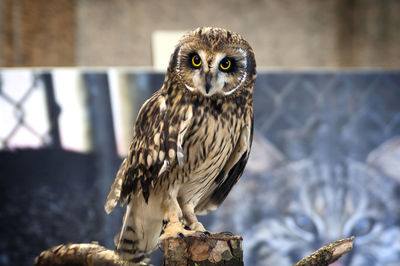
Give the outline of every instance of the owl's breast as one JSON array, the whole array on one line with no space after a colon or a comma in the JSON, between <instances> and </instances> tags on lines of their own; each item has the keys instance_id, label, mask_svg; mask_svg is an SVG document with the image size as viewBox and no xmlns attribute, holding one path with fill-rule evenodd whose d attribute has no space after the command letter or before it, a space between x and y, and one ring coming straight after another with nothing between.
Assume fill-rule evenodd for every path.
<instances>
[{"instance_id":1,"label":"owl's breast","mask_svg":"<svg viewBox=\"0 0 400 266\"><path fill-rule=\"evenodd\" d=\"M214 181L223 168L234 149L240 135L240 130L241 126L237 117L232 114L226 114L223 116L216 116L209 112L202 111L200 115L196 116L190 131L184 143L185 161L183 172L184 177L181 192L182 197L196 201L199 200L213 189L217 185Z\"/></svg>"}]
</instances>

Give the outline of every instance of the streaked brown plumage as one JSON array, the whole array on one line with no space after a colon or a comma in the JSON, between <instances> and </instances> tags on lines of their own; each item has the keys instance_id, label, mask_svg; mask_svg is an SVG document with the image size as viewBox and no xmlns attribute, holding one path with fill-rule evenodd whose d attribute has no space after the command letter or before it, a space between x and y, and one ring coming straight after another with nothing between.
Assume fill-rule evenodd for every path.
<instances>
[{"instance_id":1,"label":"streaked brown plumage","mask_svg":"<svg viewBox=\"0 0 400 266\"><path fill-rule=\"evenodd\" d=\"M195 214L203 214L217 208L224 200L235 183L239 180L248 159L251 144L253 127L253 88L256 76L254 53L248 43L240 36L227 30L215 28L198 28L183 37L173 53L162 88L144 103L138 115L129 154L120 167L104 207L109 214L116 205L118 200L123 204L128 202L120 235L116 239L117 249L123 258L136 262L143 260L147 254L156 248L163 228L163 221L168 222L161 237L165 238L181 233L187 235L206 230L198 221ZM183 224L189 226L192 230L184 230Z\"/></svg>"}]
</instances>

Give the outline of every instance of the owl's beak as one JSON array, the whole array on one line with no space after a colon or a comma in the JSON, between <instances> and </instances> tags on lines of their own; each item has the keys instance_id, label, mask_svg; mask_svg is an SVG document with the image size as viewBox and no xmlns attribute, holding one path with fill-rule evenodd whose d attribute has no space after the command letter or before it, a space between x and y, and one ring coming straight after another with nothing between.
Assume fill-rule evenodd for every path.
<instances>
[{"instance_id":1,"label":"owl's beak","mask_svg":"<svg viewBox=\"0 0 400 266\"><path fill-rule=\"evenodd\" d=\"M211 86L212 75L209 71L206 75L205 90L207 94L208 94L212 85Z\"/></svg>"}]
</instances>

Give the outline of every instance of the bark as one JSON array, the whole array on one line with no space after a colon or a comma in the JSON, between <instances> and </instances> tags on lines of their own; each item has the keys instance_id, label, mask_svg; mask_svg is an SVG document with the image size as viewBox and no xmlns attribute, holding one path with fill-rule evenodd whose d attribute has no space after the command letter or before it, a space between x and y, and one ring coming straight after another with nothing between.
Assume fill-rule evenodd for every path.
<instances>
[{"instance_id":1,"label":"bark","mask_svg":"<svg viewBox=\"0 0 400 266\"><path fill-rule=\"evenodd\" d=\"M300 261L293 266L327 266L337 260L343 255L351 251L353 247L354 237L350 237L352 238L347 238L335 241L319 249L313 253L304 258Z\"/></svg>"},{"instance_id":2,"label":"bark","mask_svg":"<svg viewBox=\"0 0 400 266\"><path fill-rule=\"evenodd\" d=\"M113 250L109 250L99 245L95 242L90 243L74 244L70 243L65 245L54 246L48 250L42 252L39 256L35 258L35 266L48 266L52 265L61 266L65 266L69 265L74 266L113 266L130 265L123 261L119 260L118 256Z\"/></svg>"}]
</instances>

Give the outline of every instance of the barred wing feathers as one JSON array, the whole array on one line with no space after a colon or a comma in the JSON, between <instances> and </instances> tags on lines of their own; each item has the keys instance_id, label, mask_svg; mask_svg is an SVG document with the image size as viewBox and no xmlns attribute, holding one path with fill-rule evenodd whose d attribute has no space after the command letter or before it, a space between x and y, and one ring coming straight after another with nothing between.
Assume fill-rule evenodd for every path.
<instances>
[{"instance_id":1,"label":"barred wing feathers","mask_svg":"<svg viewBox=\"0 0 400 266\"><path fill-rule=\"evenodd\" d=\"M173 103L169 102L167 97L163 93L163 89L156 92L153 96L146 101L139 112L135 126L133 140L127 157L123 162L112 185L104 207L107 213L111 212L119 200L122 206L125 203L131 193L141 193L147 203L150 193L152 187L160 186L163 182L168 182L167 178L169 169L176 164L183 168L184 157L183 146L184 136L191 125L193 116L192 107L182 108L181 112L175 111L172 107Z\"/></svg>"}]
</instances>

